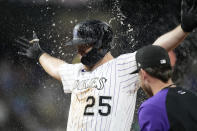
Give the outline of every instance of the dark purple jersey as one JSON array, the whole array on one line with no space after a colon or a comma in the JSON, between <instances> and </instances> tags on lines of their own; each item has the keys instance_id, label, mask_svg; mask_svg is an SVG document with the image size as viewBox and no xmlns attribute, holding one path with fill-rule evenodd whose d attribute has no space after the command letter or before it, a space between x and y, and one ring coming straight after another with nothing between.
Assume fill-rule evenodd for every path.
<instances>
[{"instance_id":1,"label":"dark purple jersey","mask_svg":"<svg viewBox=\"0 0 197 131\"><path fill-rule=\"evenodd\" d=\"M139 123L141 130L142 131L196 131L197 129L197 96L189 91L186 90L179 87L175 87L177 88L166 88L162 90L152 97L150 98L141 105L139 109L138 115L139 119Z\"/></svg>"}]
</instances>

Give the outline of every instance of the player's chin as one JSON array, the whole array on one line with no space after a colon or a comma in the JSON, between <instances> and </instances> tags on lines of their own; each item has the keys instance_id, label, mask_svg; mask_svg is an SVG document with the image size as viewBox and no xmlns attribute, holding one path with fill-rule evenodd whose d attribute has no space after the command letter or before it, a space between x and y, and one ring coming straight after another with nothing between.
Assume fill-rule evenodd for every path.
<instances>
[{"instance_id":1,"label":"player's chin","mask_svg":"<svg viewBox=\"0 0 197 131\"><path fill-rule=\"evenodd\" d=\"M85 65L86 69L85 67L86 71L92 71L93 69L93 67L90 67Z\"/></svg>"},{"instance_id":2,"label":"player's chin","mask_svg":"<svg viewBox=\"0 0 197 131\"><path fill-rule=\"evenodd\" d=\"M80 58L84 57L82 55L78 53L78 55L77 55L80 60L82 59Z\"/></svg>"}]
</instances>

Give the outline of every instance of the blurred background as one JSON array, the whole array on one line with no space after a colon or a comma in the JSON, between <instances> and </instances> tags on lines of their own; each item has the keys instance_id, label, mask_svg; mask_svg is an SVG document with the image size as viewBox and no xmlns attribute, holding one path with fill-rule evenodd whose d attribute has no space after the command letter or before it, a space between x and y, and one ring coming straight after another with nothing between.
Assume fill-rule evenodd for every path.
<instances>
[{"instance_id":1,"label":"blurred background","mask_svg":"<svg viewBox=\"0 0 197 131\"><path fill-rule=\"evenodd\" d=\"M99 19L107 22L112 26L114 33L114 40L112 44L112 53L115 58L121 54L135 51L145 45L152 44L156 38L177 26L180 22L180 14L181 0L106 0L0 0L0 88L0 131L66 131L68 113L70 102L70 94L64 94L61 83L53 79L45 73L38 63L23 57L17 55L18 50L17 45L13 40L20 36L25 36L30 39L32 38L32 30L36 31L39 38L41 47L51 55L62 59L71 64L76 55L76 49L64 45L65 42L72 38L72 29L78 22L90 19ZM176 62L174 70L173 80L179 85L196 93L197 91L197 43L197 34L194 30L180 46L173 51L176 56ZM139 106L146 98L142 90L139 90L134 121L131 127L132 131L139 131L137 120L137 110Z\"/></svg>"}]
</instances>

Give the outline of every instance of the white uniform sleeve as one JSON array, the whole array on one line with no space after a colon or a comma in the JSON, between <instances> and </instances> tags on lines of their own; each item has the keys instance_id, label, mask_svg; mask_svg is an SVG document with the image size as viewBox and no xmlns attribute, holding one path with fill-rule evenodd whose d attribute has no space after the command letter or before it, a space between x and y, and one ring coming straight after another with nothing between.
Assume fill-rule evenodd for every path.
<instances>
[{"instance_id":1,"label":"white uniform sleeve","mask_svg":"<svg viewBox=\"0 0 197 131\"><path fill-rule=\"evenodd\" d=\"M128 90L132 91L131 90L135 92L139 87L137 84L138 84L138 74L129 74L132 72L136 70L137 69L136 60L136 56L135 58L136 52L133 53L130 53L121 55L116 59L117 65L117 75L119 76L117 76L121 84L122 85L120 85L122 89Z\"/></svg>"},{"instance_id":2,"label":"white uniform sleeve","mask_svg":"<svg viewBox=\"0 0 197 131\"><path fill-rule=\"evenodd\" d=\"M117 58L117 63L119 66L119 71L123 70L122 71L126 70L125 71L128 69L128 73L129 71L130 73L137 69L136 60L136 56L135 58L136 52L132 53L129 53L121 55ZM124 73L126 72L122 72Z\"/></svg>"},{"instance_id":3,"label":"white uniform sleeve","mask_svg":"<svg viewBox=\"0 0 197 131\"><path fill-rule=\"evenodd\" d=\"M61 65L58 70L59 75L60 75L63 86L64 92L67 93L72 93L73 88L74 90L75 84L75 80L77 79L78 75L79 72L81 68L81 64L70 64L64 63L66 64Z\"/></svg>"}]
</instances>

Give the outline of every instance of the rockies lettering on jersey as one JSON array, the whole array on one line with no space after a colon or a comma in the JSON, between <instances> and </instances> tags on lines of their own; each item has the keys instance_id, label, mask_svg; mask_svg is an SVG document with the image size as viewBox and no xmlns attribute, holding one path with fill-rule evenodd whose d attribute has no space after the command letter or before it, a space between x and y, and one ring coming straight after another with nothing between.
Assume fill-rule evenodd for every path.
<instances>
[{"instance_id":1,"label":"rockies lettering on jersey","mask_svg":"<svg viewBox=\"0 0 197 131\"><path fill-rule=\"evenodd\" d=\"M63 85L65 93L72 93L71 102L68 121L67 128L68 131L130 131L131 125L132 124L135 107L137 90L138 88L136 84L137 82L137 74L131 75L130 74L136 67L135 53L128 53L120 56L98 67L94 70L90 72L84 71L84 66L81 64L65 64L60 67L59 72Z\"/></svg>"}]
</instances>

